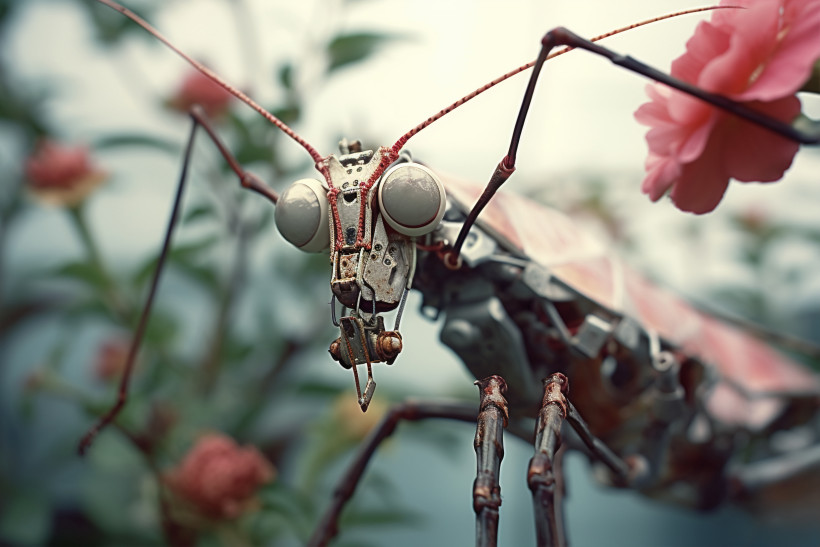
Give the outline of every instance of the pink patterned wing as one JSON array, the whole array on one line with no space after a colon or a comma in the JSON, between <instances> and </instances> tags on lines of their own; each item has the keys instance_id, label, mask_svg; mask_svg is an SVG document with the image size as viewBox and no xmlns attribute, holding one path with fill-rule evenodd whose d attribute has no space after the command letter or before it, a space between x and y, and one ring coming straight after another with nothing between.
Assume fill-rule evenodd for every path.
<instances>
[{"instance_id":1,"label":"pink patterned wing","mask_svg":"<svg viewBox=\"0 0 820 547\"><path fill-rule=\"evenodd\" d=\"M613 280L617 278L604 246L598 241L576 227L576 223L559 211L539 205L514 194L498 192L478 218L478 224L504 245L515 250L547 267L557 277L579 291L608 307L616 308L617 292ZM467 208L472 207L483 189L470 183L453 179L445 179L447 194Z\"/></svg>"},{"instance_id":2,"label":"pink patterned wing","mask_svg":"<svg viewBox=\"0 0 820 547\"><path fill-rule=\"evenodd\" d=\"M664 338L677 345L687 354L698 358L701 362L712 365L719 371L721 378L709 395L706 403L712 416L724 423L758 429L763 428L775 418L784 405L782 395L820 394L820 379L805 368L739 328L729 325L695 309L670 292L653 285L638 274L631 271L625 280L633 311L627 314L639 319L644 325L654 329Z\"/></svg>"},{"instance_id":3,"label":"pink patterned wing","mask_svg":"<svg viewBox=\"0 0 820 547\"><path fill-rule=\"evenodd\" d=\"M716 368L724 381L718 383L708 403L713 415L725 423L761 427L769 422L783 406L778 394L820 394L820 379L802 366L741 330L721 322L697 310L670 291L657 287L622 262L566 215L513 194L498 192L479 217L478 224L504 244L546 267L552 275L582 295L617 313L629 316L688 354ZM483 189L464 181L445 179L445 185L449 195L469 209ZM762 397L748 397L752 394L767 394Z\"/></svg>"}]
</instances>

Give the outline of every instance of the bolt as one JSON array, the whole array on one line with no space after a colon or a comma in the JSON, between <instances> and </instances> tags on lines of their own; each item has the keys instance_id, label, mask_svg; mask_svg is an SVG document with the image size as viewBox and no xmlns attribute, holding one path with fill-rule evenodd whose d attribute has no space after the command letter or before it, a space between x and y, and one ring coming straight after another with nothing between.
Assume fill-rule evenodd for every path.
<instances>
[{"instance_id":1,"label":"bolt","mask_svg":"<svg viewBox=\"0 0 820 547\"><path fill-rule=\"evenodd\" d=\"M379 333L376 347L378 355L381 360L388 361L393 360L402 351L402 342L401 335L395 331L386 331Z\"/></svg>"},{"instance_id":2,"label":"bolt","mask_svg":"<svg viewBox=\"0 0 820 547\"><path fill-rule=\"evenodd\" d=\"M341 357L341 340L342 339L338 338L331 343L328 352L334 360L340 363L343 367L347 369L351 368Z\"/></svg>"}]
</instances>

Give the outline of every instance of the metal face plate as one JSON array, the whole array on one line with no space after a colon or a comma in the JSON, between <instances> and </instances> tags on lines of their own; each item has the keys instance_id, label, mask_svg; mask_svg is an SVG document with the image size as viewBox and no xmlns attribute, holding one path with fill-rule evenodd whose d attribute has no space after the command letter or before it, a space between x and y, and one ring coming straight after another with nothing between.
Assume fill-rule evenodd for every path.
<instances>
[{"instance_id":1,"label":"metal face plate","mask_svg":"<svg viewBox=\"0 0 820 547\"><path fill-rule=\"evenodd\" d=\"M373 238L373 245L369 253L365 253L363 273L363 299L372 299L372 290L375 290L379 302L393 305L398 304L407 285L407 279L413 254L415 250L411 241L395 232L388 234L382 216L377 217Z\"/></svg>"},{"instance_id":2,"label":"metal face plate","mask_svg":"<svg viewBox=\"0 0 820 547\"><path fill-rule=\"evenodd\" d=\"M336 199L331 201L331 218L337 217L339 225L331 227L331 243L334 251L352 251L362 245L369 246L371 241L372 208L368 202L374 189L363 189L363 185L367 182L378 166L382 156L381 151L368 151L338 157L332 156L325 160L333 188L339 192Z\"/></svg>"},{"instance_id":3,"label":"metal face plate","mask_svg":"<svg viewBox=\"0 0 820 547\"><path fill-rule=\"evenodd\" d=\"M333 188L330 199L331 219L334 224L331 228L331 241L333 269L331 287L338 300L346 307L369 314L394 309L401 300L403 292L407 289L415 257L415 245L411 238L387 228L382 218L373 210L378 181L368 188L366 184L377 168L382 158L382 151L349 154L339 157L331 156L326 161Z\"/></svg>"}]
</instances>

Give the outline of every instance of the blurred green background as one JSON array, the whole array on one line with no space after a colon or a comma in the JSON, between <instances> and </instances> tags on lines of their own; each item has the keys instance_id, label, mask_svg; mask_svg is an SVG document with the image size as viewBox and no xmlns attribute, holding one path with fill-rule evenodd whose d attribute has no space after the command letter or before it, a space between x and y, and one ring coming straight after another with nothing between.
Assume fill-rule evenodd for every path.
<instances>
[{"instance_id":1,"label":"blurred green background","mask_svg":"<svg viewBox=\"0 0 820 547\"><path fill-rule=\"evenodd\" d=\"M258 447L279 471L275 481L261 490L259 509L238 520L197 529L202 544L297 545L305 542L361 432L350 374L328 358L325 348L336 335L329 319L328 258L294 251L274 231L270 204L241 190L208 140L199 135L183 216L132 386L131 399L118 424L101 434L85 459L75 455L79 437L115 399L116 382L97 368L102 348L130 338L161 243L190 123L172 104L190 69L151 37L108 8L82 1L0 1L0 456L0 545L162 545L158 477L178 463L200 434L216 430ZM292 125L323 154L334 152L340 137L360 138L370 147L391 143L403 132L464 94L535 56L541 34L559 23L588 36L666 12L698 5L681 0L650 8L643 2L462 2L366 0L341 2L183 1L132 1L128 4L173 40ZM818 154L805 149L783 183L732 188L716 214L701 219L683 215L666 203L651 204L639 193L644 133L630 115L642 100L643 82L596 59L574 54L549 64L534 104L511 189L575 214L653 277L690 297L809 339L820 340L820 285L817 281L820 235L816 217ZM470 492L475 466L471 426L441 423L406 426L381 451L346 515L338 545L472 544L474 529ZM648 502L634 494L596 488L582 459L570 457L567 520L573 545L721 545L816 544L817 528L763 522L730 508L705 516ZM409 143L416 157L455 176L484 181L503 154L526 80L520 76L446 117ZM403 323L406 350L393 368L376 367L380 407L409 396L475 399L475 388L460 363L438 342L436 325L419 317L414 294ZM305 152L236 100L215 120L221 133L241 162L278 189L311 172ZM76 207L47 205L27 188L25 161L46 137L69 146L84 145L106 181ZM502 473L501 544L526 545L533 541L531 508L523 474L532 448L509 437ZM637 31L613 41L611 46L664 67L678 55L698 16Z\"/></svg>"}]
</instances>

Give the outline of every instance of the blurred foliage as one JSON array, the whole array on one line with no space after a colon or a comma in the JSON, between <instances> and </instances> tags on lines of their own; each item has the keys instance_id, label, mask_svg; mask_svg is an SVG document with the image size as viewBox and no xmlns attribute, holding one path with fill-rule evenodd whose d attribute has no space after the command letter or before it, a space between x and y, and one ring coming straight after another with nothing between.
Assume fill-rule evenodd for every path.
<instances>
[{"instance_id":1,"label":"blurred foliage","mask_svg":"<svg viewBox=\"0 0 820 547\"><path fill-rule=\"evenodd\" d=\"M127 406L112 425L99 435L83 461L74 454L84 428L90 427L114 402L118 385L101 367L124 367L124 362L100 364L102 344L113 339L130 340L158 262L156 254L132 262L117 260L99 248L105 226L89 219L93 194L78 206L64 208L65 238L79 242L77 253L61 262L40 267L6 261L18 224L44 205L27 195L24 162L3 165L4 190L0 208L0 322L0 340L4 354L12 344L44 348L47 357L18 378L14 390L22 395L4 401L0 432L0 545L147 545L158 544L248 545L304 543L326 502L330 470L358 444L362 436L342 434L349 426L332 413L339 396L351 403L350 386L317 381L294 364L317 354L324 357L329 340L314 335L324 316L296 326L278 311L277 293L300 302L301 309L325 309L328 296L316 287L327 287L327 256L288 256L286 260L271 260L267 235L272 226L272 206L240 191L234 176L212 148L214 160L204 176L213 190L189 189L177 234L164 268L159 295L138 354ZM213 522L185 517L167 491L162 474L177 463L200 435L211 430L226 432L241 444L254 443L277 469L277 479L258 492L257 509L237 519ZM68 133L47 118L44 105L61 101L61 90L29 81L21 84L4 64L0 67L0 126L16 148L30 153L41 138L60 142ZM242 165L271 174L277 181L292 178L307 164L289 165L282 160L277 147L286 140L275 134L268 123L234 100L226 114L215 120L218 130ZM140 151L178 161L184 145L156 132L108 131L89 135L91 156ZM155 45L156 40L119 13L94 2L78 2L113 63L119 63L119 46L133 36ZM314 54L329 56L324 78L340 67L364 62L394 37L371 34L330 35ZM268 71L286 91L280 103L266 106L287 124L298 124L308 97L293 87L291 64ZM416 522L407 508L394 501L375 512L351 511L347 527ZM0 28L12 24L23 2L0 2ZM144 1L136 8L147 20L155 20L169 3ZM267 256L259 274L258 256ZM299 471L309 459L310 473Z\"/></svg>"},{"instance_id":2,"label":"blurred foliage","mask_svg":"<svg viewBox=\"0 0 820 547\"><path fill-rule=\"evenodd\" d=\"M395 40L397 36L377 33L365 33L363 32L337 36L328 43L327 49L329 58L328 73L346 66L360 62L373 54L388 41Z\"/></svg>"},{"instance_id":3,"label":"blurred foliage","mask_svg":"<svg viewBox=\"0 0 820 547\"><path fill-rule=\"evenodd\" d=\"M97 39L106 46L116 45L131 34L153 42L156 41L142 29L138 24L114 10L92 0L79 0L86 8L95 30ZM149 1L141 1L138 7L139 16L149 21L154 20L158 8L163 2ZM164 2L167 6L171 2Z\"/></svg>"}]
</instances>

